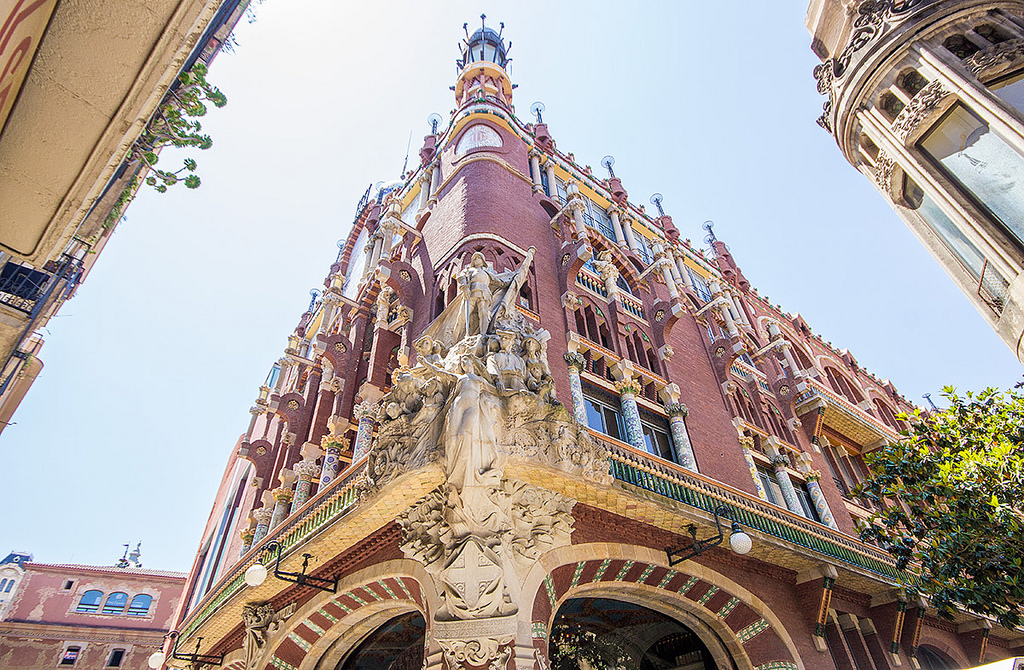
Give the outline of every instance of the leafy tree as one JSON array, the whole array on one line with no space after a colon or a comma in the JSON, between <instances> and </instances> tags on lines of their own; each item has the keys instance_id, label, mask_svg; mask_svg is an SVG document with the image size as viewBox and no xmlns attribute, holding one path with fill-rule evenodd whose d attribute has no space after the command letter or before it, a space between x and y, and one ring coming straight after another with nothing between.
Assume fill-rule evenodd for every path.
<instances>
[{"instance_id":1,"label":"leafy tree","mask_svg":"<svg viewBox=\"0 0 1024 670\"><path fill-rule=\"evenodd\" d=\"M910 570L914 577L905 587L929 597L941 615L949 617L960 608L995 617L1006 627L1021 625L1024 599L1024 427L1024 396L1017 390L1002 392L990 388L979 394L958 395L951 386L942 391L951 404L947 410L909 417L910 427L899 440L866 457L873 476L856 492L875 502L885 501L884 511L877 512L861 530L862 540L876 541L897 559L898 568Z\"/></svg>"},{"instance_id":2,"label":"leafy tree","mask_svg":"<svg viewBox=\"0 0 1024 670\"><path fill-rule=\"evenodd\" d=\"M207 102L219 108L226 105L228 99L221 91L206 81L207 67L202 63L196 63L191 70L180 75L176 86L170 90L135 145L133 157L150 165L151 172L145 182L160 192L166 192L167 188L181 181L190 189L199 188L200 178L195 173L197 165L195 159L185 158L182 167L174 171L157 168L158 150L166 145L180 148L193 147L202 150L208 149L213 143L209 135L203 134L199 118L207 113Z\"/></svg>"},{"instance_id":3,"label":"leafy tree","mask_svg":"<svg viewBox=\"0 0 1024 670\"><path fill-rule=\"evenodd\" d=\"M627 656L618 644L604 636L598 636L595 632L576 626L558 622L553 626L550 641L550 660L552 670L604 670L621 667L627 662Z\"/></svg>"}]
</instances>

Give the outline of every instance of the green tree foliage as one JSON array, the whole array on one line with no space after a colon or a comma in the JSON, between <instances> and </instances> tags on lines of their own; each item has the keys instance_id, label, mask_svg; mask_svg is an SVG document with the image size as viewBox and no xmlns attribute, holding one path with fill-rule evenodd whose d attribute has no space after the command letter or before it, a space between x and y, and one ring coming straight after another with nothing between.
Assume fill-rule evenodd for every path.
<instances>
[{"instance_id":1,"label":"green tree foliage","mask_svg":"<svg viewBox=\"0 0 1024 670\"><path fill-rule=\"evenodd\" d=\"M550 658L552 670L602 670L624 666L627 658L622 648L605 636L599 636L594 632L575 625L569 625L559 622L553 626L550 641Z\"/></svg>"},{"instance_id":2,"label":"green tree foliage","mask_svg":"<svg viewBox=\"0 0 1024 670\"><path fill-rule=\"evenodd\" d=\"M195 159L185 158L182 167L174 171L157 168L159 148L170 146L181 148L193 147L202 150L208 149L213 143L209 135L203 134L199 118L207 113L207 102L219 108L226 105L228 99L221 91L206 81L207 67L202 63L196 63L189 72L183 73L178 77L178 86L170 90L135 145L134 158L143 161L150 166L150 173L145 182L159 192L166 192L167 188L181 181L189 189L199 188L200 178L195 173L197 165Z\"/></svg>"},{"instance_id":3,"label":"green tree foliage","mask_svg":"<svg viewBox=\"0 0 1024 670\"><path fill-rule=\"evenodd\" d=\"M874 478L864 483L857 493L886 506L861 531L862 540L877 541L895 557L900 568L909 568L916 578L905 587L929 597L941 615L950 616L959 607L998 618L1005 627L1022 624L1021 605L1024 601L1024 508L1024 396L1017 390L1002 392L992 389L961 397L949 386L943 392L951 407L926 417L919 413L909 418L911 426L902 439L866 457Z\"/></svg>"}]
</instances>

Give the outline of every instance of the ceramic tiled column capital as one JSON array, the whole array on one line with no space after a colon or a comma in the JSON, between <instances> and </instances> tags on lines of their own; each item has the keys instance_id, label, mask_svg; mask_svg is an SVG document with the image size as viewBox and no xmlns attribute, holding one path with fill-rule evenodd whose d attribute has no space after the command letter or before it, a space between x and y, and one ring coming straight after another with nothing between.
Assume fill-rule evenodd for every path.
<instances>
[{"instance_id":1,"label":"ceramic tiled column capital","mask_svg":"<svg viewBox=\"0 0 1024 670\"><path fill-rule=\"evenodd\" d=\"M781 453L776 453L769 458L783 495L785 506L791 511L797 514L803 515L803 509L797 496L796 491L786 467L790 464L788 457Z\"/></svg>"},{"instance_id":2,"label":"ceramic tiled column capital","mask_svg":"<svg viewBox=\"0 0 1024 670\"><path fill-rule=\"evenodd\" d=\"M248 552L252 545L255 534L254 528L245 528L239 533L243 543L241 553L243 555Z\"/></svg>"},{"instance_id":3,"label":"ceramic tiled column capital","mask_svg":"<svg viewBox=\"0 0 1024 670\"><path fill-rule=\"evenodd\" d=\"M768 500L767 494L763 486L751 451L754 442L751 436L741 435L739 439L744 459L747 465L758 495L763 500Z\"/></svg>"},{"instance_id":4,"label":"ceramic tiled column capital","mask_svg":"<svg viewBox=\"0 0 1024 670\"><path fill-rule=\"evenodd\" d=\"M305 503L309 498L312 482L320 474L320 467L316 464L315 460L305 460L295 464L292 468L297 477L294 497L291 504L290 513L293 513Z\"/></svg>"},{"instance_id":5,"label":"ceramic tiled column capital","mask_svg":"<svg viewBox=\"0 0 1024 670\"><path fill-rule=\"evenodd\" d=\"M294 493L291 488L280 487L270 491L274 501L273 513L270 524L271 529L277 526L288 516L291 503Z\"/></svg>"},{"instance_id":6,"label":"ceramic tiled column capital","mask_svg":"<svg viewBox=\"0 0 1024 670\"><path fill-rule=\"evenodd\" d=\"M823 524L831 528L838 530L838 526L831 511L820 485L821 472L817 471L813 471L803 472L809 494L819 518Z\"/></svg>"},{"instance_id":7,"label":"ceramic tiled column capital","mask_svg":"<svg viewBox=\"0 0 1024 670\"><path fill-rule=\"evenodd\" d=\"M363 457L369 450L372 437L373 427L374 422L377 416L378 408L378 403L369 401L365 401L354 407L353 416L358 420L358 426L356 440L354 447L353 461L357 461Z\"/></svg>"},{"instance_id":8,"label":"ceramic tiled column capital","mask_svg":"<svg viewBox=\"0 0 1024 670\"><path fill-rule=\"evenodd\" d=\"M321 489L332 481L338 474L340 463L340 456L343 450L347 449L348 445L348 440L337 438L333 436L325 436L321 441L321 446L324 451L323 462L319 482Z\"/></svg>"},{"instance_id":9,"label":"ceramic tiled column capital","mask_svg":"<svg viewBox=\"0 0 1024 670\"><path fill-rule=\"evenodd\" d=\"M256 523L253 540L253 544L259 543L268 533L273 515L273 507L263 507L256 510L251 514Z\"/></svg>"}]
</instances>

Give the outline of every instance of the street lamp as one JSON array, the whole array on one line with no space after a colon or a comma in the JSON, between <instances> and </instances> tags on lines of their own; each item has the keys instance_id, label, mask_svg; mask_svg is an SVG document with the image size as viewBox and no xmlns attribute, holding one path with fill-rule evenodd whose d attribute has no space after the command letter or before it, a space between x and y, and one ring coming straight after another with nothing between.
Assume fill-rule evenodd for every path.
<instances>
[{"instance_id":1,"label":"street lamp","mask_svg":"<svg viewBox=\"0 0 1024 670\"><path fill-rule=\"evenodd\" d=\"M686 528L692 539L691 543L684 547L668 548L666 550L670 567L692 558L699 556L708 549L721 544L724 538L721 517L731 520L729 543L731 550L738 555L745 555L751 551L753 544L751 537L745 532L737 521L731 518L732 510L724 504L713 509L717 535L709 538L697 539L697 525L689 524Z\"/></svg>"},{"instance_id":2,"label":"street lamp","mask_svg":"<svg viewBox=\"0 0 1024 670\"><path fill-rule=\"evenodd\" d=\"M264 583L269 573L268 569L263 563L263 556L272 551L276 550L276 559L273 572L274 576L278 579L298 584L300 586L309 586L324 591L337 593L337 579L331 580L306 574L309 560L314 557L309 553L302 554L303 560L301 573L291 572L281 572L280 565L282 548L279 542L275 540L268 543L261 552L261 557L244 572L244 582L251 587L255 587Z\"/></svg>"}]
</instances>

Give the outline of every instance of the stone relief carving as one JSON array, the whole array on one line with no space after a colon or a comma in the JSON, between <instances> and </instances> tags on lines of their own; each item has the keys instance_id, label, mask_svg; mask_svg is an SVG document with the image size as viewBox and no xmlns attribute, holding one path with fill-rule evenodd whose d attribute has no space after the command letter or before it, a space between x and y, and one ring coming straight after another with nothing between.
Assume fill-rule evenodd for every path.
<instances>
[{"instance_id":1,"label":"stone relief carving","mask_svg":"<svg viewBox=\"0 0 1024 670\"><path fill-rule=\"evenodd\" d=\"M980 76L994 70L1010 69L1024 58L1024 39L1019 38L993 45L966 58L963 62L965 68L975 76Z\"/></svg>"},{"instance_id":2,"label":"stone relief carving","mask_svg":"<svg viewBox=\"0 0 1024 670\"><path fill-rule=\"evenodd\" d=\"M258 667L267 648L267 642L280 627L282 622L288 619L295 612L296 606L293 602L280 610L275 611L270 603L248 603L243 606L242 616L245 629L245 634L243 645L245 660L245 668L251 669Z\"/></svg>"},{"instance_id":3,"label":"stone relief carving","mask_svg":"<svg viewBox=\"0 0 1024 670\"><path fill-rule=\"evenodd\" d=\"M892 174L896 164L894 159L890 157L883 151L879 151L875 172L875 180L878 186L887 197L891 197L891 186Z\"/></svg>"},{"instance_id":4,"label":"stone relief carving","mask_svg":"<svg viewBox=\"0 0 1024 670\"><path fill-rule=\"evenodd\" d=\"M816 122L826 130L832 132L832 113L836 97L836 81L844 78L856 53L866 47L878 37L897 24L919 5L934 0L863 0L857 7L849 41L841 53L837 56L826 60L814 68L813 74L817 82L817 92L829 96L823 106L823 113Z\"/></svg>"},{"instance_id":5,"label":"stone relief carving","mask_svg":"<svg viewBox=\"0 0 1024 670\"><path fill-rule=\"evenodd\" d=\"M467 666L480 667L486 665L488 670L505 670L513 649L513 636L497 638L477 638L469 640L438 640L450 669Z\"/></svg>"},{"instance_id":6,"label":"stone relief carving","mask_svg":"<svg viewBox=\"0 0 1024 670\"><path fill-rule=\"evenodd\" d=\"M900 113L892 123L892 132L901 142L905 142L910 135L914 132L931 111L935 109L950 93L939 80L933 80L923 87Z\"/></svg>"}]
</instances>

